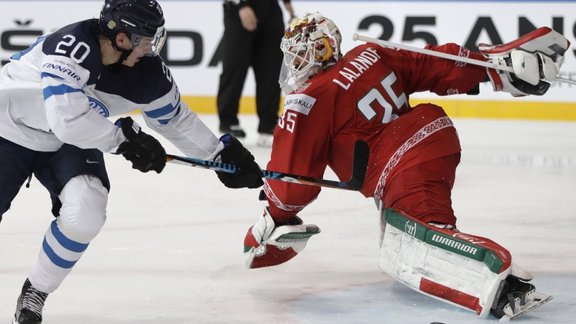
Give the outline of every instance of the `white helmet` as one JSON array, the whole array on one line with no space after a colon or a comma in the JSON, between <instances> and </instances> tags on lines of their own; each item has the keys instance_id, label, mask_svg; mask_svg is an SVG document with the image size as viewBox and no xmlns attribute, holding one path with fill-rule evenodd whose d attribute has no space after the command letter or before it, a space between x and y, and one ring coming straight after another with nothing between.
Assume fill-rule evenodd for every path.
<instances>
[{"instance_id":1,"label":"white helmet","mask_svg":"<svg viewBox=\"0 0 576 324\"><path fill-rule=\"evenodd\" d=\"M309 13L300 18L295 19L286 30L281 43L281 49L284 54L284 62L280 76L279 83L286 93L292 92L301 86L309 79L320 71L336 63L341 55L340 48L342 38L338 28L333 21L316 12L317 13Z\"/></svg>"}]
</instances>

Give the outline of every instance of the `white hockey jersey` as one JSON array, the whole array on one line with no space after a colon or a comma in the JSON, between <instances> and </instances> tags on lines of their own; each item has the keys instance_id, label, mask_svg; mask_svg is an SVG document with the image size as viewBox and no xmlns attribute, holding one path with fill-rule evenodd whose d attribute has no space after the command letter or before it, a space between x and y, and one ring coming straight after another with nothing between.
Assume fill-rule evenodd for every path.
<instances>
[{"instance_id":1,"label":"white hockey jersey","mask_svg":"<svg viewBox=\"0 0 576 324\"><path fill-rule=\"evenodd\" d=\"M36 151L57 151L65 142L81 148L95 148L105 152L115 152L119 144L125 141L124 134L107 117L125 114L139 108L148 126L171 142L187 156L204 159L213 158L224 146L213 133L181 99L178 88L171 75L169 70L160 57L144 57L133 67L119 66L107 67L102 65L99 41L97 19L91 19L72 24L40 38L27 49L11 57L11 61L0 70L0 136L17 144Z\"/></svg>"}]
</instances>

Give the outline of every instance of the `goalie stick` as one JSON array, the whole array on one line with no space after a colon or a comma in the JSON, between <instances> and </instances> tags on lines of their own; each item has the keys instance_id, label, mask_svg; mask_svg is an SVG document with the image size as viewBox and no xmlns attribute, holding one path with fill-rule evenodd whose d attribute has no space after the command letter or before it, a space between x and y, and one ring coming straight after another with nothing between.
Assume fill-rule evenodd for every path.
<instances>
[{"instance_id":1,"label":"goalie stick","mask_svg":"<svg viewBox=\"0 0 576 324\"><path fill-rule=\"evenodd\" d=\"M483 61L459 56L416 47L391 42L353 33L353 40L357 41L358 40L376 44L385 47L401 49L414 52L461 62L508 72L515 73L512 67L501 65L487 61ZM576 85L576 80L568 79L569 78L556 77L555 81Z\"/></svg>"},{"instance_id":2,"label":"goalie stick","mask_svg":"<svg viewBox=\"0 0 576 324\"><path fill-rule=\"evenodd\" d=\"M349 190L360 190L363 184L368 163L369 151L368 145L362 141L356 141L354 149L352 173L351 178L347 181L337 181L292 174L268 170L262 170L263 178L305 185L317 186ZM239 169L237 165L179 156L170 154L167 154L167 162L197 167L221 172L236 173Z\"/></svg>"}]
</instances>

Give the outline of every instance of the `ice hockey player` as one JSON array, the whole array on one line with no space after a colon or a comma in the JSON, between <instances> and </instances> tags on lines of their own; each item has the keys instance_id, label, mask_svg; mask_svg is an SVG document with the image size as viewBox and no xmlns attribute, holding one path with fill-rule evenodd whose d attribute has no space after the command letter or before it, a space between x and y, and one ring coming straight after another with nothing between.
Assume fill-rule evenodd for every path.
<instances>
[{"instance_id":1,"label":"ice hockey player","mask_svg":"<svg viewBox=\"0 0 576 324\"><path fill-rule=\"evenodd\" d=\"M102 153L121 154L132 163L132 167L143 172L153 171L160 173L166 165L166 152L158 140L147 134L129 117L120 118L114 123L105 118L140 109L148 126L163 136L188 156L237 164L243 169L239 174L217 174L227 188L258 187L262 185L261 172L252 155L233 137L225 135L218 139L184 103L169 70L158 55L166 38L163 11L155 0L106 0L99 19L91 19L74 23L41 37L26 50L13 56L0 72L0 206L0 217L7 211L22 185L34 175L49 192L53 203L52 213L56 217L47 230L37 261L25 282L17 302L14 323L41 323L43 306L48 294L56 290L75 265L104 224L110 185Z\"/></svg>"},{"instance_id":2,"label":"ice hockey player","mask_svg":"<svg viewBox=\"0 0 576 324\"><path fill-rule=\"evenodd\" d=\"M495 90L507 92L516 96L545 94L556 76L569 43L563 36L547 28L541 28L508 44L497 46L483 46L480 54L452 43L439 46L426 46L430 50L516 67L515 74L404 50L386 48L370 43L357 46L343 55L341 51L341 35L337 25L317 12L298 19L287 28L281 44L284 55L284 70L280 82L286 93L283 115L276 128L271 158L266 168L320 179L329 166L340 179L348 180L352 173L353 146L356 141L366 142L370 151L365 180L360 191L365 197L373 197L379 206L382 228L380 267L387 274L411 288L427 295L472 311L481 316L513 317L548 300L548 295L537 293L529 281L532 277L515 264L508 250L489 239L459 231L451 204L451 194L461 150L455 127L441 107L430 103L410 107L409 94L420 91L430 91L440 95L477 93L481 82L491 82ZM273 266L288 261L299 253L312 235L319 233L318 226L305 224L297 215L318 196L321 188L276 181L265 181L264 191L268 205L256 223L249 229L244 241L244 249L249 269Z\"/></svg>"}]
</instances>

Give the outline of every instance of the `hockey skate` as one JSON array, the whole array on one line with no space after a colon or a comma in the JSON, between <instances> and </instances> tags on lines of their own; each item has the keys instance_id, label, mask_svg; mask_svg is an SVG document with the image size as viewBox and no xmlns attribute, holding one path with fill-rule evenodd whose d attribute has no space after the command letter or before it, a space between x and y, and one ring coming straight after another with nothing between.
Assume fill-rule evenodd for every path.
<instances>
[{"instance_id":1,"label":"hockey skate","mask_svg":"<svg viewBox=\"0 0 576 324\"><path fill-rule=\"evenodd\" d=\"M551 300L552 296L544 293L536 292L535 286L512 275L509 275L504 282L502 281L500 290L497 294L493 305L491 309L491 314L496 317L502 320L512 320L538 307Z\"/></svg>"},{"instance_id":2,"label":"hockey skate","mask_svg":"<svg viewBox=\"0 0 576 324\"><path fill-rule=\"evenodd\" d=\"M27 278L22 288L21 294L18 299L16 310L14 317L13 324L42 324L42 311L45 301L49 294L40 291L33 287Z\"/></svg>"}]
</instances>

